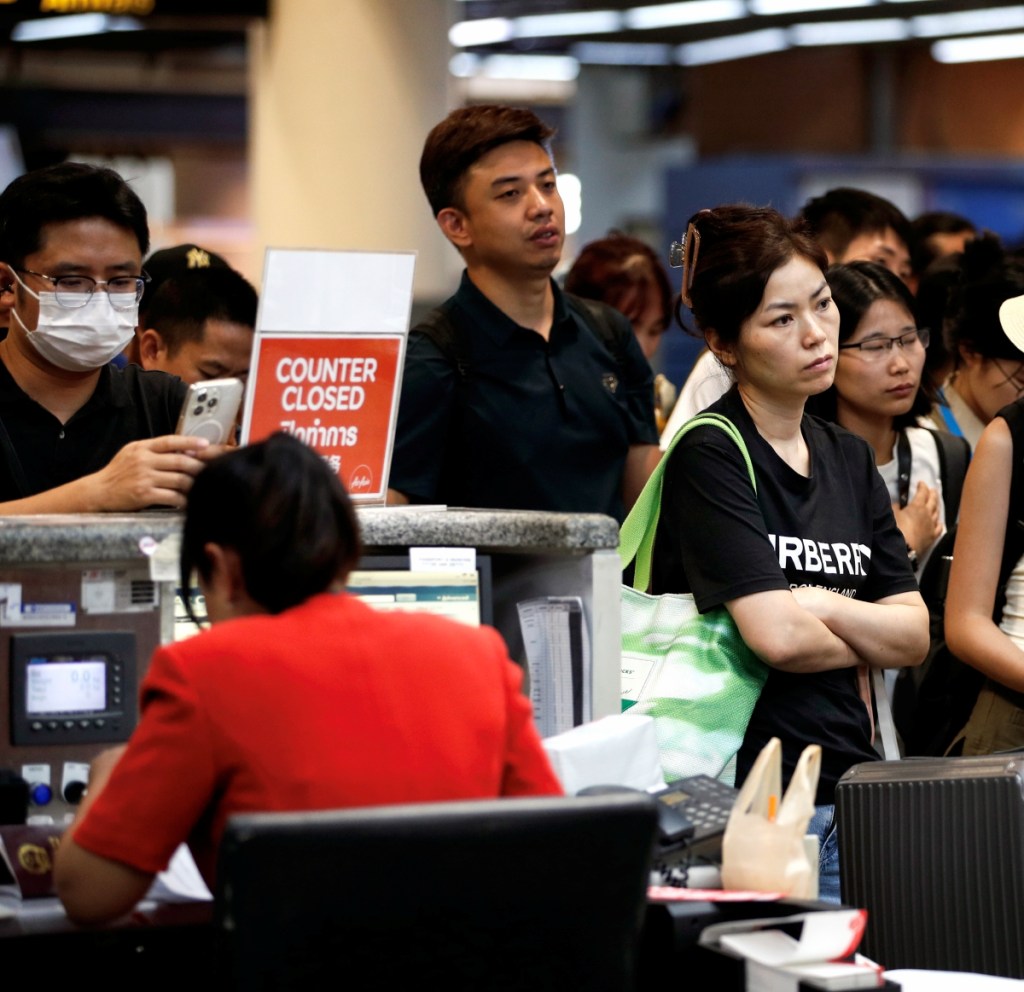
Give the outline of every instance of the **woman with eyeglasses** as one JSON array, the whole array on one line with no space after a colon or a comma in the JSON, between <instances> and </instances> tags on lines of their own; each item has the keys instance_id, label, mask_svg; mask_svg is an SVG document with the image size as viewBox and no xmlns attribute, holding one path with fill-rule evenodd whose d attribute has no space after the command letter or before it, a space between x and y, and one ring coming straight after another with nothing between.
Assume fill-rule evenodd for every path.
<instances>
[{"instance_id":1,"label":"woman with eyeglasses","mask_svg":"<svg viewBox=\"0 0 1024 992\"><path fill-rule=\"evenodd\" d=\"M919 663L928 648L928 619L886 491L865 441L805 413L807 399L830 387L835 374L840 321L825 276L826 256L814 241L772 209L729 205L694 215L677 254L683 265L683 301L712 352L734 374L735 386L708 409L728 417L743 436L756 476L756 494L740 451L724 432L706 425L688 432L667 457L659 523L652 561L652 593L692 593L701 612L724 605L748 645L770 668L737 757L737 782L742 783L764 745L774 736L783 742L783 777L788 780L806 744L822 746L821 772L810 829L820 838L819 878L821 898L839 900L838 847L833 808L836 782L854 764L875 759L870 711L866 705L867 668L899 667Z\"/></svg>"},{"instance_id":2,"label":"woman with eyeglasses","mask_svg":"<svg viewBox=\"0 0 1024 992\"><path fill-rule=\"evenodd\" d=\"M985 427L1000 409L1024 393L1024 354L1001 332L998 309L1005 300L1024 294L1024 260L1005 251L997 236L989 234L966 245L961 261L959 281L952 291L943 332L948 349L955 359L953 372L943 387L934 418L938 426L965 438L974 450Z\"/></svg>"},{"instance_id":3,"label":"woman with eyeglasses","mask_svg":"<svg viewBox=\"0 0 1024 992\"><path fill-rule=\"evenodd\" d=\"M868 262L833 265L826 274L840 318L837 368L833 386L812 400L808 408L817 415L837 423L866 440L874 451L875 461L889 493L897 523L906 541L909 556L919 575L932 549L947 527L942 474L944 459L935 433L918 425L918 419L929 415L933 401L923 373L930 331L916 327L914 300L903 282L881 266Z\"/></svg>"}]
</instances>

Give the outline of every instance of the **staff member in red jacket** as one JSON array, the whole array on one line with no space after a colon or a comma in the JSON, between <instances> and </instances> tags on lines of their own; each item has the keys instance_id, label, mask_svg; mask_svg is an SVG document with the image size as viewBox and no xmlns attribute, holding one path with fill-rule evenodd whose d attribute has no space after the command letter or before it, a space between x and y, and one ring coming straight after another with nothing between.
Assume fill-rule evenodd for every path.
<instances>
[{"instance_id":1,"label":"staff member in red jacket","mask_svg":"<svg viewBox=\"0 0 1024 992\"><path fill-rule=\"evenodd\" d=\"M428 615L378 612L343 592L343 582L360 555L358 527L348 495L320 457L300 442L281 433L262 443L225 454L200 473L189 496L182 546L182 586L197 572L213 629L157 650L142 688L142 719L127 747L103 754L93 764L88 793L59 850L55 871L57 890L71 918L94 923L119 916L139 901L180 842L187 840L204 877L212 884L217 847L228 817L235 812L320 809L561 792L532 720L530 703L520 691L521 675L497 634Z\"/></svg>"}]
</instances>

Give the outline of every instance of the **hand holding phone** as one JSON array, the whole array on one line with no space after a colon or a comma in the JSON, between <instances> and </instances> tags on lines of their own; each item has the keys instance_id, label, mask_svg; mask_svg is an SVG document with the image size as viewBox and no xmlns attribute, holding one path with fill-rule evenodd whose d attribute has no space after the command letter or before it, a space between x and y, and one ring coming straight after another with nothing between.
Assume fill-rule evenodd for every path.
<instances>
[{"instance_id":1,"label":"hand holding phone","mask_svg":"<svg viewBox=\"0 0 1024 992\"><path fill-rule=\"evenodd\" d=\"M222 444L230 441L235 424L244 389L242 381L237 378L224 378L199 382L189 385L175 434L204 438L212 444Z\"/></svg>"}]
</instances>

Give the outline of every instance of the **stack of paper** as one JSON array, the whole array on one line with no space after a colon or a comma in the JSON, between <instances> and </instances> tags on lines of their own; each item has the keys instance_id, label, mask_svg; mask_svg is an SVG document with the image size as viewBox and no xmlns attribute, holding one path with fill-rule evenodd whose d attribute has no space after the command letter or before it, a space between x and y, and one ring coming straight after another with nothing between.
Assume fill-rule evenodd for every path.
<instances>
[{"instance_id":1,"label":"stack of paper","mask_svg":"<svg viewBox=\"0 0 1024 992\"><path fill-rule=\"evenodd\" d=\"M863 934L867 916L865 910L835 910L799 914L789 917L733 921L707 927L702 934L700 944L746 960L746 992L800 992L804 990L848 990L872 988L898 988L892 983L887 983L879 965L855 953Z\"/></svg>"}]
</instances>

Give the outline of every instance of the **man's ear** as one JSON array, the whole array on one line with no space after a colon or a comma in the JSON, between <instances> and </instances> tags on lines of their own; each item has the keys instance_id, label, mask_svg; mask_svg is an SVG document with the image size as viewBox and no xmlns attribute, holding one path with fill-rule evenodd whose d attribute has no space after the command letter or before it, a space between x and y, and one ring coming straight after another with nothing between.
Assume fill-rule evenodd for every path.
<instances>
[{"instance_id":1,"label":"man's ear","mask_svg":"<svg viewBox=\"0 0 1024 992\"><path fill-rule=\"evenodd\" d=\"M705 331L705 339L708 347L712 352L721 364L729 368L734 368L736 361L734 345L723 342L717 330L712 328Z\"/></svg>"},{"instance_id":2,"label":"man's ear","mask_svg":"<svg viewBox=\"0 0 1024 992\"><path fill-rule=\"evenodd\" d=\"M454 207L447 207L438 213L436 220L442 232L457 248L463 249L472 244L472 237L469 229L468 218L464 211Z\"/></svg>"},{"instance_id":3,"label":"man's ear","mask_svg":"<svg viewBox=\"0 0 1024 992\"><path fill-rule=\"evenodd\" d=\"M10 266L6 263L0 261L0 301L5 305L14 305L14 291L16 283L14 272Z\"/></svg>"},{"instance_id":4,"label":"man's ear","mask_svg":"<svg viewBox=\"0 0 1024 992\"><path fill-rule=\"evenodd\" d=\"M152 328L148 328L138 335L138 347L140 364L146 370L160 369L163 363L168 356L168 348L159 332Z\"/></svg>"}]
</instances>

